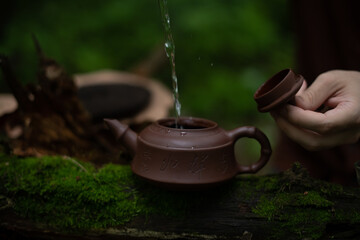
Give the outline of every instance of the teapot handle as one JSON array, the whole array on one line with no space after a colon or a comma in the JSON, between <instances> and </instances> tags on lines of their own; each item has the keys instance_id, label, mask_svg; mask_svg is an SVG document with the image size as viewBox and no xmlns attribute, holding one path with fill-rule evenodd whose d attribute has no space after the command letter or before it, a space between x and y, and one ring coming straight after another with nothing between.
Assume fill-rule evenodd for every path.
<instances>
[{"instance_id":1,"label":"teapot handle","mask_svg":"<svg viewBox=\"0 0 360 240\"><path fill-rule=\"evenodd\" d=\"M261 147L261 154L259 160L249 166L245 166L238 164L238 173L255 173L261 169L267 163L270 158L272 152L269 140L268 139L264 133L255 127L249 126L243 126L245 127L241 127L228 131L227 133L233 141L235 143L239 138L244 137L252 138L256 140L260 143Z\"/></svg>"}]
</instances>

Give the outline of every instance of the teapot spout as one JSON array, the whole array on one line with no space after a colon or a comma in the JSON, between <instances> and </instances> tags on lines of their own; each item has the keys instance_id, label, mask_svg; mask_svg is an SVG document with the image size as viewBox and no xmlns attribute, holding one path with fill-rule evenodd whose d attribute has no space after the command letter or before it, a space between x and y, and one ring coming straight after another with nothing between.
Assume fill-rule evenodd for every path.
<instances>
[{"instance_id":1,"label":"teapot spout","mask_svg":"<svg viewBox=\"0 0 360 240\"><path fill-rule=\"evenodd\" d=\"M104 119L104 124L108 127L115 137L118 140L123 143L125 147L129 150L129 151L134 157L137 147L137 135L134 131L130 129L128 125L124 124L119 121L115 119Z\"/></svg>"}]
</instances>

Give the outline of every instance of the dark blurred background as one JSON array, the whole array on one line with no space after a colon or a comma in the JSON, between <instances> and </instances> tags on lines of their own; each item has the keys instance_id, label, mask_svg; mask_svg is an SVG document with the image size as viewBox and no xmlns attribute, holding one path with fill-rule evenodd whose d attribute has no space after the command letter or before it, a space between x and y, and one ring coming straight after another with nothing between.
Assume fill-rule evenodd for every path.
<instances>
[{"instance_id":1,"label":"dark blurred background","mask_svg":"<svg viewBox=\"0 0 360 240\"><path fill-rule=\"evenodd\" d=\"M180 101L182 105L182 115L190 115L214 120L227 129L242 125L254 125L262 129L270 138L274 138L274 124L268 115L258 113L253 98L254 92L264 81L283 68L292 68L294 64L294 39L288 1L284 0L265 1L261 0L195 0L169 0L168 4L172 30L176 48L176 67L179 84ZM156 49L163 46L164 34L157 0L111 0L97 1L93 0L83 1L64 0L60 1L34 1L14 0L1 7L0 36L0 53L9 56L18 77L23 83L34 82L36 78L37 62L35 50L31 38L32 32L36 35L45 53L55 59L71 73L83 73L103 69L111 69L129 71L140 62L147 58ZM167 62L151 76L171 88L170 66ZM7 87L0 75L0 88L2 92L7 91Z\"/></svg>"}]
</instances>

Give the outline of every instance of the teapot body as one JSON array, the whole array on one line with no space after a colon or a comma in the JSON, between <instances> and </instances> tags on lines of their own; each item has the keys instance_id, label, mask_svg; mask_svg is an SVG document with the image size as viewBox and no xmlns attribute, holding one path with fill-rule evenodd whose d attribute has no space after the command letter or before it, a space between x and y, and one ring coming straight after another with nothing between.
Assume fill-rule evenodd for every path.
<instances>
[{"instance_id":1,"label":"teapot body","mask_svg":"<svg viewBox=\"0 0 360 240\"><path fill-rule=\"evenodd\" d=\"M161 119L147 127L138 135L126 125L114 119L104 119L105 123L113 133L116 138L134 155L131 165L132 171L137 175L151 182L173 190L193 190L202 189L217 185L230 179L240 173L256 173L266 164L270 157L271 153L271 147L268 138L261 131L254 127L250 126L245 126L226 131L219 127L217 123L206 119L187 117L181 117L176 122L174 118ZM248 166L240 165L241 159L235 159L234 146L237 140L243 137L253 138L259 142L261 146L260 158L254 163Z\"/></svg>"},{"instance_id":2,"label":"teapot body","mask_svg":"<svg viewBox=\"0 0 360 240\"><path fill-rule=\"evenodd\" d=\"M132 171L139 176L152 182L160 184L164 186L168 185L174 187L187 189L215 185L233 178L239 172L234 154L234 142L228 134L214 122L208 120L196 118L184 118L180 119L179 124L183 129L173 127L174 119L170 118L168 119L163 119L149 126L140 133L137 140L137 150L134 158L132 162Z\"/></svg>"},{"instance_id":3,"label":"teapot body","mask_svg":"<svg viewBox=\"0 0 360 240\"><path fill-rule=\"evenodd\" d=\"M226 131L219 127L217 123L206 119L187 117L183 117L178 120L178 128L175 127L175 118L162 119L152 124L143 130L137 138L137 146L135 155L131 165L132 171L137 175L147 180L162 186L174 189L201 189L214 186L229 180L239 173L252 173L256 172L264 166L270 157L271 151L270 143L267 138L261 131L254 127L241 127L230 131ZM261 157L257 162L249 166L244 166L240 165L241 159L235 159L234 146L236 141L242 137L255 138L261 145Z\"/></svg>"}]
</instances>

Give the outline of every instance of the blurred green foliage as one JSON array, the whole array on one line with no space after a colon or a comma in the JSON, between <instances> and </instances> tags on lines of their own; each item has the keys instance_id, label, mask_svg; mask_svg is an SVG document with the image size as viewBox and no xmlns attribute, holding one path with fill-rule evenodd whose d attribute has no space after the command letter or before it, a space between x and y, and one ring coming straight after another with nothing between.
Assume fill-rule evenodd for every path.
<instances>
[{"instance_id":1,"label":"blurred green foliage","mask_svg":"<svg viewBox=\"0 0 360 240\"><path fill-rule=\"evenodd\" d=\"M253 94L259 85L279 70L293 66L293 39L288 2L284 0L265 1L261 0L196 0L169 0L168 4L176 49L176 66L179 82L180 100L182 104L182 114L208 118L230 127L241 124L252 124L255 120L265 116L257 114L256 105L253 99ZM128 70L146 57L157 47L163 45L164 35L157 0L138 0L72 1L68 0L56 1L34 1L14 0L8 2L9 6L0 10L3 18L0 28L0 52L9 56L16 70L17 77L24 83L34 81L36 77L36 68L37 62L34 48L30 37L33 32L37 37L47 55L59 61L71 73L87 72L102 69ZM171 88L170 65L165 66L153 76ZM0 87L4 89L5 85L1 76Z\"/></svg>"}]
</instances>

